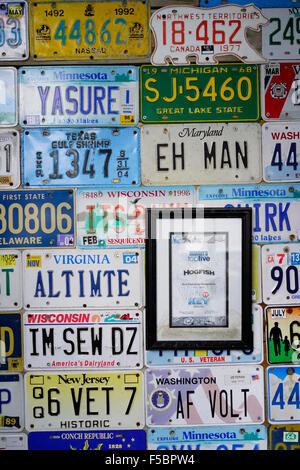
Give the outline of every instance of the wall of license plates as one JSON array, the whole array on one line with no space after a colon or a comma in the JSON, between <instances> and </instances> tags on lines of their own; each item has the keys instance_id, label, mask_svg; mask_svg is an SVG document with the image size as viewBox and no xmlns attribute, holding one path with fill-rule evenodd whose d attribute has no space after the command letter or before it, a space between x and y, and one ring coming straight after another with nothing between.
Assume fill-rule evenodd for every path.
<instances>
[{"instance_id":1,"label":"wall of license plates","mask_svg":"<svg viewBox=\"0 0 300 470\"><path fill-rule=\"evenodd\" d=\"M299 149L300 143L300 0L255 0L255 5L243 0L233 4L219 0L164 0L35 1L13 1L0 3L0 324L0 449L159 449L163 450L204 449L300 449L300 217ZM204 204L209 207L253 207L253 279L252 284L254 349L250 350L145 350L144 326L146 313L144 291L145 210L149 207L190 207Z\"/></svg>"}]
</instances>

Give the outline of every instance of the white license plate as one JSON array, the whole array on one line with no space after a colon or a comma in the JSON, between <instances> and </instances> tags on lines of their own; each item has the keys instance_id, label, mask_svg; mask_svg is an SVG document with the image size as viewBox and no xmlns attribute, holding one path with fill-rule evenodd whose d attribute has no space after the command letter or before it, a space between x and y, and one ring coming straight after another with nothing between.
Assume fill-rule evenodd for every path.
<instances>
[{"instance_id":1,"label":"white license plate","mask_svg":"<svg viewBox=\"0 0 300 470\"><path fill-rule=\"evenodd\" d=\"M0 438L0 450L16 451L19 450L28 450L28 441L27 434L23 433L17 433L13 435L5 434L6 433L1 433Z\"/></svg>"},{"instance_id":2,"label":"white license plate","mask_svg":"<svg viewBox=\"0 0 300 470\"><path fill-rule=\"evenodd\" d=\"M158 125L154 126L148 125L143 126L141 130L141 173L142 183L147 186L197 184L203 180L207 184L216 184L221 181L225 184L260 182L262 177L261 160L261 129L258 123L214 123L204 124Z\"/></svg>"},{"instance_id":3,"label":"white license plate","mask_svg":"<svg viewBox=\"0 0 300 470\"><path fill-rule=\"evenodd\" d=\"M134 310L130 311L124 309L120 311L101 311L97 310L90 312L79 311L45 312L27 312L23 313L24 357L25 370L45 369L78 369L83 368L87 370L98 369L143 368L142 313Z\"/></svg>"},{"instance_id":4,"label":"white license plate","mask_svg":"<svg viewBox=\"0 0 300 470\"><path fill-rule=\"evenodd\" d=\"M283 422L290 423L300 423L299 407L300 367L298 366L293 366L284 366L268 367L266 373L267 373L268 421L271 423L278 424Z\"/></svg>"},{"instance_id":5,"label":"white license plate","mask_svg":"<svg viewBox=\"0 0 300 470\"><path fill-rule=\"evenodd\" d=\"M4 374L0 373L0 431L7 432L18 432L23 430L24 426L24 390L23 375L20 373L8 373Z\"/></svg>"},{"instance_id":6,"label":"white license plate","mask_svg":"<svg viewBox=\"0 0 300 470\"><path fill-rule=\"evenodd\" d=\"M143 254L139 249L129 250L90 251L72 250L23 251L23 275L24 307L28 309L43 309L56 308L61 309L72 308L76 309L87 308L136 308L142 305L143 259Z\"/></svg>"},{"instance_id":7,"label":"white license plate","mask_svg":"<svg viewBox=\"0 0 300 470\"><path fill-rule=\"evenodd\" d=\"M300 300L300 243L286 245L282 244L272 245L264 245L262 248L262 267L263 289L263 302L268 305L273 304L283 305L288 304L297 304Z\"/></svg>"},{"instance_id":8,"label":"white license plate","mask_svg":"<svg viewBox=\"0 0 300 470\"><path fill-rule=\"evenodd\" d=\"M298 60L300 57L300 21L298 9L290 8L264 8L262 11L263 15L269 19L269 23L262 28L262 55L269 60L282 60L286 59L291 60Z\"/></svg>"},{"instance_id":9,"label":"white license plate","mask_svg":"<svg viewBox=\"0 0 300 470\"><path fill-rule=\"evenodd\" d=\"M0 188L3 189L7 188L12 189L17 188L20 184L20 140L19 133L15 130L0 130Z\"/></svg>"},{"instance_id":10,"label":"white license plate","mask_svg":"<svg viewBox=\"0 0 300 470\"><path fill-rule=\"evenodd\" d=\"M0 306L1 310L20 310L22 306L22 256L21 251L16 251L6 250L0 252Z\"/></svg>"},{"instance_id":11,"label":"white license plate","mask_svg":"<svg viewBox=\"0 0 300 470\"><path fill-rule=\"evenodd\" d=\"M17 125L18 120L17 79L17 71L15 67L1 67L0 84L0 127L12 127Z\"/></svg>"},{"instance_id":12,"label":"white license plate","mask_svg":"<svg viewBox=\"0 0 300 470\"><path fill-rule=\"evenodd\" d=\"M2 2L0 12L0 28L1 32L0 37L0 52L1 60L12 61L24 60L28 58L29 54L28 29L28 9L26 1L10 1L8 2Z\"/></svg>"}]
</instances>

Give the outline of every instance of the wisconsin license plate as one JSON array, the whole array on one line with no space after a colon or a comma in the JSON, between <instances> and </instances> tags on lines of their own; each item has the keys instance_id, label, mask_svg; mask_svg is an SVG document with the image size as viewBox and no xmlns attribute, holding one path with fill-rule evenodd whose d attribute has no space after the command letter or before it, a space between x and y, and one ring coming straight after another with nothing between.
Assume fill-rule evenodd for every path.
<instances>
[{"instance_id":1,"label":"wisconsin license plate","mask_svg":"<svg viewBox=\"0 0 300 470\"><path fill-rule=\"evenodd\" d=\"M67 59L71 60L86 59L130 59L147 57L151 50L151 39L148 26L150 9L150 2L141 0L128 0L125 6L122 1L95 1L79 1L35 2L31 4L31 23L30 27L31 47L31 54L36 60Z\"/></svg>"},{"instance_id":2,"label":"wisconsin license plate","mask_svg":"<svg viewBox=\"0 0 300 470\"><path fill-rule=\"evenodd\" d=\"M19 69L20 113L20 125L24 127L41 126L71 127L69 126L81 127L110 126L115 127L120 125L131 126L136 125L138 121L138 75L137 68L133 66L47 66L45 67L23 67Z\"/></svg>"},{"instance_id":3,"label":"wisconsin license plate","mask_svg":"<svg viewBox=\"0 0 300 470\"><path fill-rule=\"evenodd\" d=\"M284 307L286 306L273 306L271 307L266 307L265 312L267 323L266 334L267 332L267 340L268 362L272 364L289 363L300 364L300 337L299 333L300 307L294 306Z\"/></svg>"},{"instance_id":4,"label":"wisconsin license plate","mask_svg":"<svg viewBox=\"0 0 300 470\"><path fill-rule=\"evenodd\" d=\"M300 423L299 408L299 396L300 374L300 367L296 366L279 366L275 367L267 367L268 411L268 421L273 424L284 422L288 423L292 421L293 422Z\"/></svg>"},{"instance_id":5,"label":"wisconsin license plate","mask_svg":"<svg viewBox=\"0 0 300 470\"><path fill-rule=\"evenodd\" d=\"M77 129L72 128L53 129L27 129L22 132L22 151L23 183L24 187L33 186L48 186L77 187L82 186L140 184L140 151L139 128L95 128Z\"/></svg>"},{"instance_id":6,"label":"wisconsin license plate","mask_svg":"<svg viewBox=\"0 0 300 470\"><path fill-rule=\"evenodd\" d=\"M91 312L74 311L53 312L49 310L45 312L23 313L24 357L25 369L30 370L45 369L96 369L143 368L143 336L141 312L122 310L120 312L95 310Z\"/></svg>"},{"instance_id":7,"label":"wisconsin license plate","mask_svg":"<svg viewBox=\"0 0 300 470\"><path fill-rule=\"evenodd\" d=\"M263 15L269 19L269 23L262 28L262 53L265 58L269 60L298 60L300 57L300 21L298 8L266 8L262 10Z\"/></svg>"},{"instance_id":8,"label":"wisconsin license plate","mask_svg":"<svg viewBox=\"0 0 300 470\"><path fill-rule=\"evenodd\" d=\"M142 272L143 266L142 252L136 249L132 251L127 250L97 251L66 250L29 251L23 252L24 294L24 306L28 309L41 309L58 308L59 310L69 308L73 309L90 308L136 308L142 305Z\"/></svg>"},{"instance_id":9,"label":"wisconsin license plate","mask_svg":"<svg viewBox=\"0 0 300 470\"><path fill-rule=\"evenodd\" d=\"M300 6L300 0L255 0L255 5L260 8L263 7L296 7ZM206 6L208 7L215 6L223 4L231 3L231 0L199 0L201 6ZM240 5L245 5L249 4L249 0L239 0L238 3Z\"/></svg>"},{"instance_id":10,"label":"wisconsin license plate","mask_svg":"<svg viewBox=\"0 0 300 470\"><path fill-rule=\"evenodd\" d=\"M17 92L17 72L16 68L12 67L1 67L0 86L0 127L12 127L17 125L18 121L18 115ZM0 25L1 23L1 14L0 16Z\"/></svg>"},{"instance_id":11,"label":"wisconsin license plate","mask_svg":"<svg viewBox=\"0 0 300 470\"><path fill-rule=\"evenodd\" d=\"M9 188L13 189L17 188L20 184L20 140L19 133L15 130L0 130L0 188L2 189Z\"/></svg>"},{"instance_id":12,"label":"wisconsin license plate","mask_svg":"<svg viewBox=\"0 0 300 470\"><path fill-rule=\"evenodd\" d=\"M259 70L257 65L230 64L200 66L196 65L156 67L149 65L140 66L140 119L142 123L213 122L240 121L256 121L260 118L258 74Z\"/></svg>"},{"instance_id":13,"label":"wisconsin license plate","mask_svg":"<svg viewBox=\"0 0 300 470\"><path fill-rule=\"evenodd\" d=\"M284 424L282 425L273 425L269 426L268 431L269 437L268 435L269 447L270 450L300 450L300 425L292 425Z\"/></svg>"},{"instance_id":14,"label":"wisconsin license plate","mask_svg":"<svg viewBox=\"0 0 300 470\"><path fill-rule=\"evenodd\" d=\"M192 425L216 425L241 423L245 424L264 423L264 396L263 367L248 365L240 366L219 366L198 368L156 369L147 370L147 426L169 426Z\"/></svg>"},{"instance_id":15,"label":"wisconsin license plate","mask_svg":"<svg viewBox=\"0 0 300 470\"><path fill-rule=\"evenodd\" d=\"M1 3L0 18L0 27L1 31L0 42L0 50L1 60L10 61L26 60L29 55L28 32L28 9L26 1L11 1Z\"/></svg>"},{"instance_id":16,"label":"wisconsin license plate","mask_svg":"<svg viewBox=\"0 0 300 470\"><path fill-rule=\"evenodd\" d=\"M21 312L11 313L1 312L0 315L0 371L23 371L23 347L22 324Z\"/></svg>"},{"instance_id":17,"label":"wisconsin license plate","mask_svg":"<svg viewBox=\"0 0 300 470\"><path fill-rule=\"evenodd\" d=\"M20 310L22 307L22 287L23 283L22 278L22 255L20 250L6 250L0 252L0 290L1 294L0 299L0 306L1 310Z\"/></svg>"},{"instance_id":18,"label":"wisconsin license plate","mask_svg":"<svg viewBox=\"0 0 300 470\"><path fill-rule=\"evenodd\" d=\"M23 377L21 373L9 373L5 374L1 373L0 376L0 431L7 432L18 432L23 430L24 426L24 388Z\"/></svg>"},{"instance_id":19,"label":"wisconsin license plate","mask_svg":"<svg viewBox=\"0 0 300 470\"><path fill-rule=\"evenodd\" d=\"M30 373L25 374L25 426L28 431L38 430L48 430L50 426L58 431L77 430L111 428L144 428L143 377L141 372L124 371L115 373L110 371L101 373L97 372L60 373L56 374L49 372L45 374L34 375Z\"/></svg>"},{"instance_id":20,"label":"wisconsin license plate","mask_svg":"<svg viewBox=\"0 0 300 470\"><path fill-rule=\"evenodd\" d=\"M240 182L247 183L259 182L262 178L262 171L260 162L261 148L260 142L261 138L261 129L258 123L235 123L209 124L155 125L146 125L141 128L141 172L142 184L148 186L193 184L197 185L203 181L207 184L217 184L220 180L225 184Z\"/></svg>"},{"instance_id":21,"label":"wisconsin license plate","mask_svg":"<svg viewBox=\"0 0 300 470\"><path fill-rule=\"evenodd\" d=\"M0 438L0 450L16 451L19 450L28 450L28 441L27 434L23 433L15 433L14 435L4 434L6 433L1 433Z\"/></svg>"}]
</instances>

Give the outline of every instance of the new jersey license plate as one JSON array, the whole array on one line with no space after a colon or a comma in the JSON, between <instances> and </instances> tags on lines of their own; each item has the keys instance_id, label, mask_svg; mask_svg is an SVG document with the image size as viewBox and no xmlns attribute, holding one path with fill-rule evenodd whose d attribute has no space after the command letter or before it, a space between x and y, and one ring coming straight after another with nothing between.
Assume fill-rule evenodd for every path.
<instances>
[{"instance_id":1,"label":"new jersey license plate","mask_svg":"<svg viewBox=\"0 0 300 470\"><path fill-rule=\"evenodd\" d=\"M22 278L22 253L18 250L4 250L0 252L0 290L1 294L0 299L0 306L1 310L20 310L22 307L22 285L23 287Z\"/></svg>"},{"instance_id":2,"label":"new jersey license plate","mask_svg":"<svg viewBox=\"0 0 300 470\"><path fill-rule=\"evenodd\" d=\"M111 185L140 184L140 155L139 128L96 128L76 129L72 128L64 129L25 129L22 134L22 150L23 186L59 186L66 187L93 186L97 185L106 186Z\"/></svg>"},{"instance_id":3,"label":"new jersey license plate","mask_svg":"<svg viewBox=\"0 0 300 470\"><path fill-rule=\"evenodd\" d=\"M265 313L267 324L266 332L267 340L268 362L271 364L289 363L300 364L300 328L299 330L300 322L300 307L296 306L277 306L270 306L265 308Z\"/></svg>"},{"instance_id":4,"label":"new jersey license plate","mask_svg":"<svg viewBox=\"0 0 300 470\"><path fill-rule=\"evenodd\" d=\"M299 406L300 366L292 366L285 366L267 367L267 374L268 421L273 424L284 422L289 423L291 422L300 423Z\"/></svg>"},{"instance_id":5,"label":"new jersey license plate","mask_svg":"<svg viewBox=\"0 0 300 470\"><path fill-rule=\"evenodd\" d=\"M20 373L5 373L7 374L0 373L0 431L5 432L18 432L23 430L24 426L24 390L23 375Z\"/></svg>"},{"instance_id":6,"label":"new jersey license plate","mask_svg":"<svg viewBox=\"0 0 300 470\"><path fill-rule=\"evenodd\" d=\"M0 37L0 50L1 60L10 61L26 60L29 54L28 33L28 9L26 1L10 1L8 2L2 2L0 12L0 28L1 32Z\"/></svg>"},{"instance_id":7,"label":"new jersey license plate","mask_svg":"<svg viewBox=\"0 0 300 470\"><path fill-rule=\"evenodd\" d=\"M19 69L20 113L20 125L24 127L40 126L87 127L104 126L115 127L120 125L131 126L136 125L138 121L138 75L137 68L132 66L47 66L45 67L23 67Z\"/></svg>"},{"instance_id":8,"label":"new jersey license plate","mask_svg":"<svg viewBox=\"0 0 300 470\"><path fill-rule=\"evenodd\" d=\"M18 111L17 76L17 72L16 68L12 67L1 67L0 84L0 127L12 127L17 125L18 121ZM0 23L1 21L1 15L0 17Z\"/></svg>"},{"instance_id":9,"label":"new jersey license plate","mask_svg":"<svg viewBox=\"0 0 300 470\"><path fill-rule=\"evenodd\" d=\"M269 426L268 431L269 437L268 435L269 447L270 450L300 450L300 425L294 424L296 425L290 424L283 424L281 425L273 425Z\"/></svg>"},{"instance_id":10,"label":"new jersey license plate","mask_svg":"<svg viewBox=\"0 0 300 470\"><path fill-rule=\"evenodd\" d=\"M262 55L269 60L298 60L300 57L300 21L298 8L264 8L262 11L263 15L269 19L269 23L262 28Z\"/></svg>"},{"instance_id":11,"label":"new jersey license plate","mask_svg":"<svg viewBox=\"0 0 300 470\"><path fill-rule=\"evenodd\" d=\"M8 188L13 189L17 188L20 184L20 140L19 133L15 130L5 130L0 129L0 188L4 189Z\"/></svg>"},{"instance_id":12,"label":"new jersey license plate","mask_svg":"<svg viewBox=\"0 0 300 470\"><path fill-rule=\"evenodd\" d=\"M23 371L23 344L22 321L20 312L0 312L0 371Z\"/></svg>"}]
</instances>

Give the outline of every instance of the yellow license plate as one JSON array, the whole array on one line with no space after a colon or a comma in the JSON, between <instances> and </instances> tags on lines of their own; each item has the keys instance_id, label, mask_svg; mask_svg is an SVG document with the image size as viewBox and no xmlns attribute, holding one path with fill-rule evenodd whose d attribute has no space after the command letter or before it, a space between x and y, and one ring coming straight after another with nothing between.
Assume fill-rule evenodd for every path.
<instances>
[{"instance_id":1,"label":"yellow license plate","mask_svg":"<svg viewBox=\"0 0 300 470\"><path fill-rule=\"evenodd\" d=\"M30 2L30 45L32 57L37 60L70 59L68 60L89 59L121 59L142 58L148 56L151 51L151 35L149 29L149 22L150 8L148 0L128 0L125 7L120 0L102 1L80 1L75 0L52 2L48 1Z\"/></svg>"}]
</instances>

